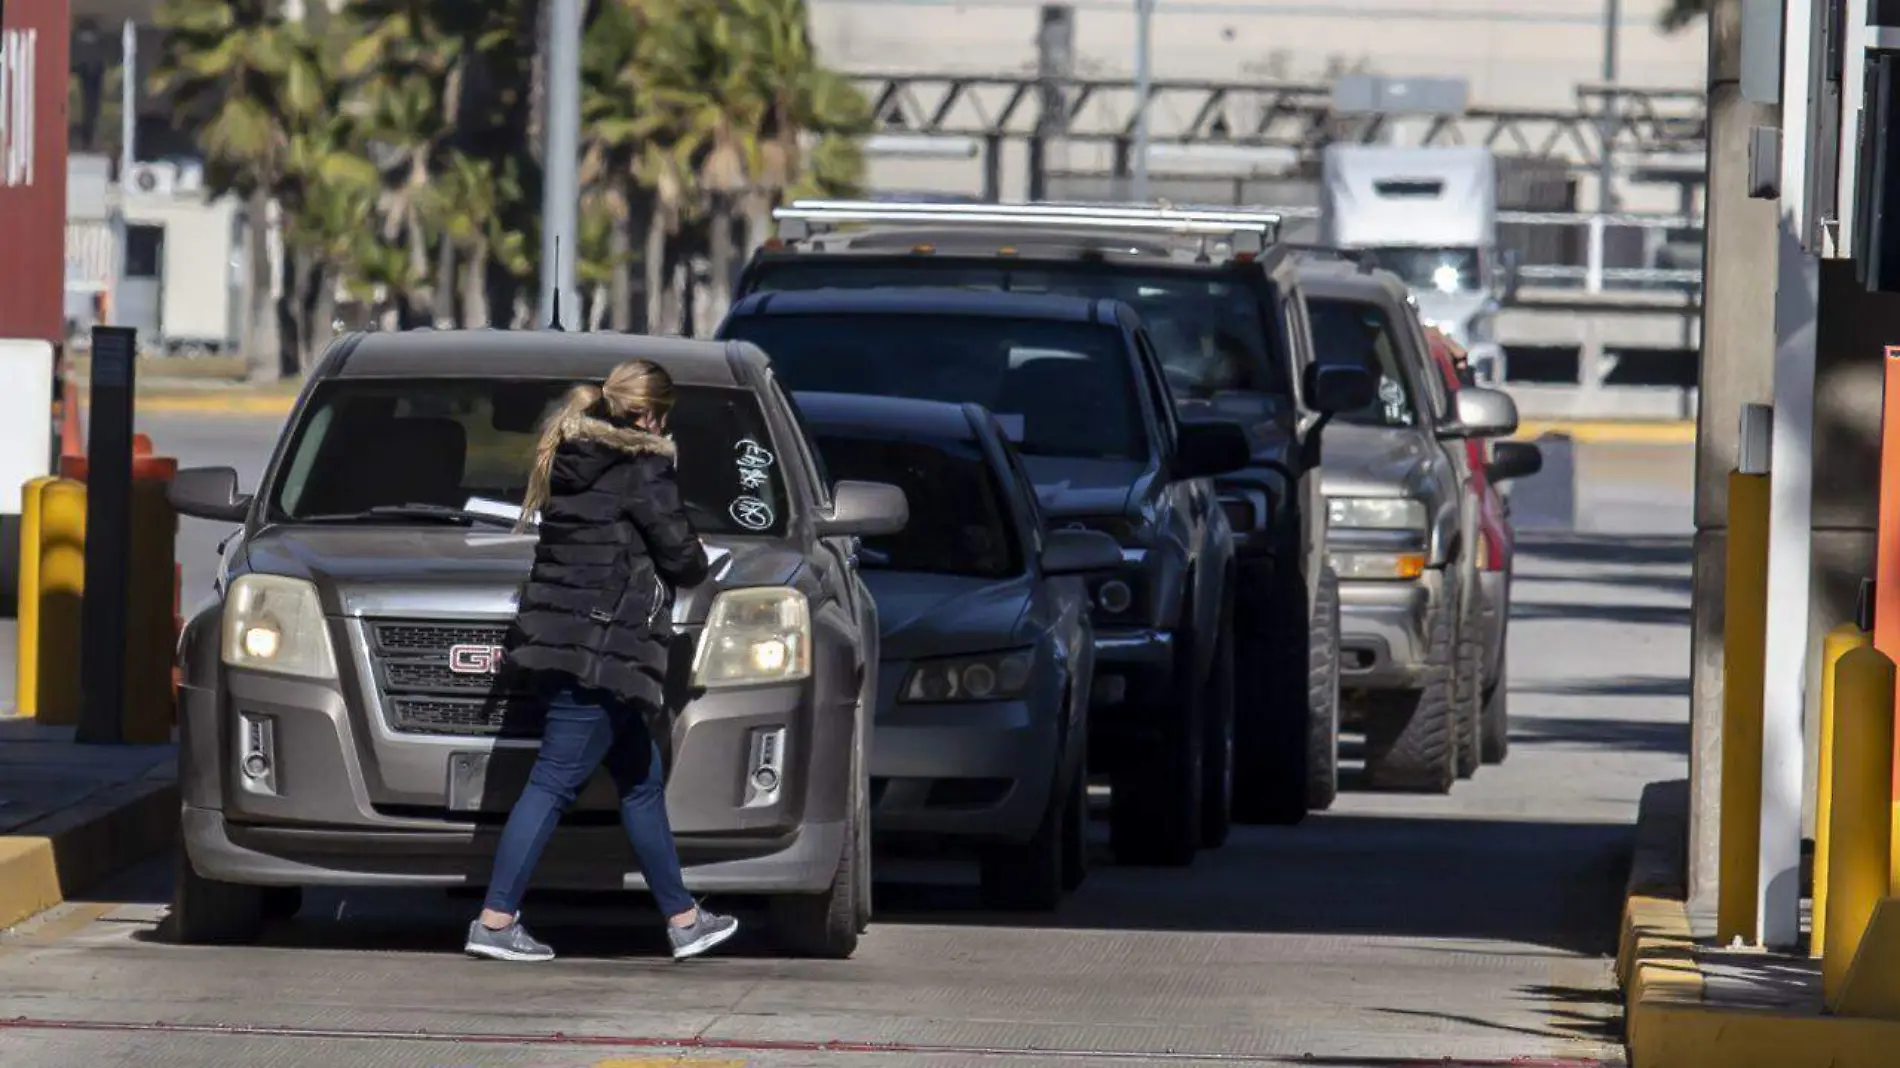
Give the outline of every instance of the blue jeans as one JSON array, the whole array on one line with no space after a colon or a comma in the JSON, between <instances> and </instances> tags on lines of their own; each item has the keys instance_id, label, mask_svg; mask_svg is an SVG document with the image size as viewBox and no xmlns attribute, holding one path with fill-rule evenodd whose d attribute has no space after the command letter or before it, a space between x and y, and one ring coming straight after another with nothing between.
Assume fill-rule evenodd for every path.
<instances>
[{"instance_id":1,"label":"blue jeans","mask_svg":"<svg viewBox=\"0 0 1900 1068\"><path fill-rule=\"evenodd\" d=\"M622 820L638 864L660 909L669 917L691 911L696 905L685 886L665 805L661 755L640 710L603 694L570 687L557 694L549 705L540 750L525 787L500 836L485 908L516 915L536 866L561 817L603 761L618 790Z\"/></svg>"}]
</instances>

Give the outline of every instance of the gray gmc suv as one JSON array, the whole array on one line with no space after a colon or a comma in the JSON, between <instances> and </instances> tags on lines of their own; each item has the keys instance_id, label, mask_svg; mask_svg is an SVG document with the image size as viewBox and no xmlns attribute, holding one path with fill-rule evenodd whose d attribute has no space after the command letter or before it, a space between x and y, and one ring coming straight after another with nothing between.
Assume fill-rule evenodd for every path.
<instances>
[{"instance_id":1,"label":"gray gmc suv","mask_svg":"<svg viewBox=\"0 0 1900 1068\"><path fill-rule=\"evenodd\" d=\"M668 803L690 889L769 896L774 934L792 953L847 957L870 918L868 755L878 685L877 613L852 559L856 537L901 530L908 512L901 490L872 483L824 484L766 358L750 346L605 334L473 331L353 334L334 343L310 378L254 496L241 494L230 468L180 471L171 493L182 514L244 524L226 545L213 603L189 621L180 642L182 843L170 928L181 942L251 939L272 910L293 909L301 886L468 886L486 881L495 835L519 793L536 748L538 701L498 670L535 539L511 532L542 418L574 382L597 381L623 360L652 358L674 375L680 398L672 421L688 511L715 561L714 577L674 604L676 713L667 739ZM569 889L641 889L604 775L584 792L548 850L536 886Z\"/></svg>"}]
</instances>

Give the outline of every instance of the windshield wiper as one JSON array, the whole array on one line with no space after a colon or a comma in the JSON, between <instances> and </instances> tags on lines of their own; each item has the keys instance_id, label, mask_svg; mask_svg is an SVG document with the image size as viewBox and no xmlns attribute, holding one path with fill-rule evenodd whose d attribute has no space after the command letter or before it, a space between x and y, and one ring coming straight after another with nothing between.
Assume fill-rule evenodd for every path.
<instances>
[{"instance_id":1,"label":"windshield wiper","mask_svg":"<svg viewBox=\"0 0 1900 1068\"><path fill-rule=\"evenodd\" d=\"M516 520L491 513L430 504L412 503L410 504L377 506L358 512L297 517L292 521L300 523L343 523L382 519L397 520L428 520L444 522L494 525L512 528Z\"/></svg>"}]
</instances>

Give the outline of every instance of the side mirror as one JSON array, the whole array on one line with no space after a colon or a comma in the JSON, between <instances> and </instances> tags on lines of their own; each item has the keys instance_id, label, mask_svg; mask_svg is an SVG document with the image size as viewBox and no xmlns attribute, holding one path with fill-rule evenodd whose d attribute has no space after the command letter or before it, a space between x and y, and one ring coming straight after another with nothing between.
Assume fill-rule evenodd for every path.
<instances>
[{"instance_id":1,"label":"side mirror","mask_svg":"<svg viewBox=\"0 0 1900 1068\"><path fill-rule=\"evenodd\" d=\"M1540 446L1527 442L1506 441L1495 443L1492 447L1492 455L1486 466L1486 476L1488 481L1494 484L1537 474L1542 469L1543 459Z\"/></svg>"},{"instance_id":2,"label":"side mirror","mask_svg":"<svg viewBox=\"0 0 1900 1068\"><path fill-rule=\"evenodd\" d=\"M167 487L167 500L180 515L215 521L242 522L247 518L253 497L239 493L238 473L232 467L206 467L178 470Z\"/></svg>"},{"instance_id":3,"label":"side mirror","mask_svg":"<svg viewBox=\"0 0 1900 1068\"><path fill-rule=\"evenodd\" d=\"M1191 479L1225 474L1248 467L1252 461L1252 447L1241 425L1230 420L1211 420L1184 422L1179 427L1176 453L1171 473L1175 479Z\"/></svg>"},{"instance_id":4,"label":"side mirror","mask_svg":"<svg viewBox=\"0 0 1900 1068\"><path fill-rule=\"evenodd\" d=\"M1330 416L1367 407L1377 400L1377 381L1365 367L1354 363L1315 361L1307 366L1303 373L1302 389L1309 407L1323 415Z\"/></svg>"},{"instance_id":5,"label":"side mirror","mask_svg":"<svg viewBox=\"0 0 1900 1068\"><path fill-rule=\"evenodd\" d=\"M1051 575L1065 575L1107 570L1120 566L1123 560L1121 547L1112 537L1099 531L1081 530L1059 530L1047 533L1041 557L1041 565L1044 572Z\"/></svg>"},{"instance_id":6,"label":"side mirror","mask_svg":"<svg viewBox=\"0 0 1900 1068\"><path fill-rule=\"evenodd\" d=\"M833 490L833 502L829 512L820 515L816 524L820 536L877 536L899 533L907 525L909 516L907 497L901 488L888 484L845 480L837 483Z\"/></svg>"},{"instance_id":7,"label":"side mirror","mask_svg":"<svg viewBox=\"0 0 1900 1068\"><path fill-rule=\"evenodd\" d=\"M1456 406L1456 420L1451 424L1440 429L1440 436L1446 438L1486 438L1505 437L1517 431L1519 419L1514 400L1507 394L1497 390L1479 387L1461 389L1455 394Z\"/></svg>"}]
</instances>

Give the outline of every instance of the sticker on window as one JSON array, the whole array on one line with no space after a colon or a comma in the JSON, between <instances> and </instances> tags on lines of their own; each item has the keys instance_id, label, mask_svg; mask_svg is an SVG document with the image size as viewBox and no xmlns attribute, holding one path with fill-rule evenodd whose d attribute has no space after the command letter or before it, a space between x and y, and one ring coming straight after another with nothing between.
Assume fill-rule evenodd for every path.
<instances>
[{"instance_id":1,"label":"sticker on window","mask_svg":"<svg viewBox=\"0 0 1900 1068\"><path fill-rule=\"evenodd\" d=\"M758 442L751 439L743 439L735 444L735 470L740 489L747 491L730 502L728 513L736 523L748 530L761 531L770 528L775 522L775 514L769 503L754 494L769 484L769 470L775 462L775 456Z\"/></svg>"}]
</instances>

